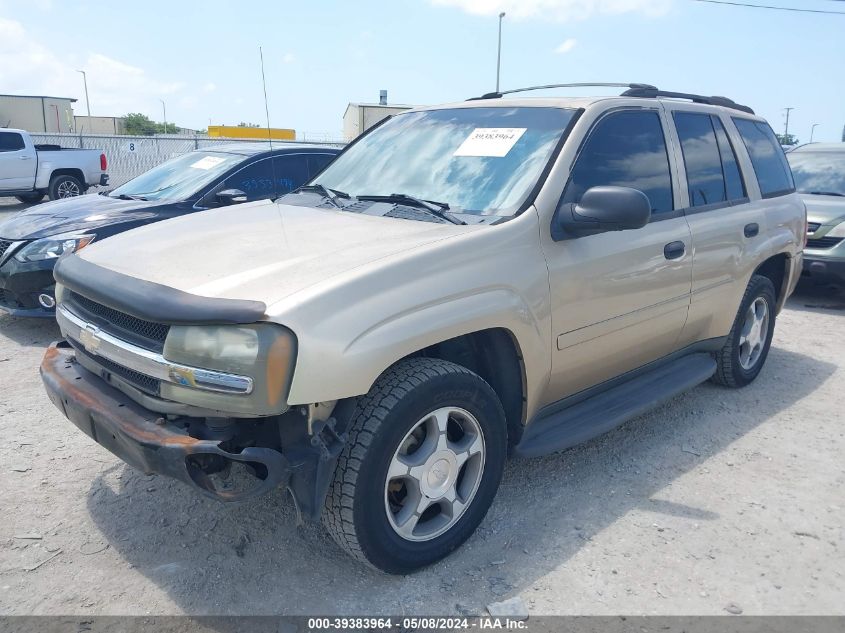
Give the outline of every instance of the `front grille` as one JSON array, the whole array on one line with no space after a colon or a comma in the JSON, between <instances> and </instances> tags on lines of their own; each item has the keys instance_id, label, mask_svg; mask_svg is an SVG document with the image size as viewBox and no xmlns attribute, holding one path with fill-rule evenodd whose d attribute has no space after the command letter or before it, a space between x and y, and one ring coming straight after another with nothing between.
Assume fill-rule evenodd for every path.
<instances>
[{"instance_id":1,"label":"front grille","mask_svg":"<svg viewBox=\"0 0 845 633\"><path fill-rule=\"evenodd\" d=\"M809 233L814 233L821 225L820 223L808 222L807 227L808 234Z\"/></svg>"},{"instance_id":2,"label":"front grille","mask_svg":"<svg viewBox=\"0 0 845 633\"><path fill-rule=\"evenodd\" d=\"M163 351L164 343L170 328L168 325L144 320L114 309L94 301L75 292L70 291L67 296L66 301L78 316L98 326L104 331L149 350L159 352Z\"/></svg>"},{"instance_id":3,"label":"front grille","mask_svg":"<svg viewBox=\"0 0 845 633\"><path fill-rule=\"evenodd\" d=\"M806 247L816 249L830 249L842 242L844 238L834 237L823 237L815 239L808 239Z\"/></svg>"},{"instance_id":4,"label":"front grille","mask_svg":"<svg viewBox=\"0 0 845 633\"><path fill-rule=\"evenodd\" d=\"M13 242L9 240L0 239L0 260L2 260L4 255Z\"/></svg>"},{"instance_id":5,"label":"front grille","mask_svg":"<svg viewBox=\"0 0 845 633\"><path fill-rule=\"evenodd\" d=\"M73 347L76 353L83 356L93 363L103 368L106 372L116 375L141 391L150 395L159 396L160 392L160 382L159 380L118 364L108 359L88 353L81 344L74 340L69 338L69 341Z\"/></svg>"}]
</instances>

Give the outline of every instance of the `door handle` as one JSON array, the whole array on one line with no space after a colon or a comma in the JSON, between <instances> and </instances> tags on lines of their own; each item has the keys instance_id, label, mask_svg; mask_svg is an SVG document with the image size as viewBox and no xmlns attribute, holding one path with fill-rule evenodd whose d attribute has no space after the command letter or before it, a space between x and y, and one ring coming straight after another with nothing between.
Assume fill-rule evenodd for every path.
<instances>
[{"instance_id":1,"label":"door handle","mask_svg":"<svg viewBox=\"0 0 845 633\"><path fill-rule=\"evenodd\" d=\"M20 160L29 160L33 157L29 156L19 156Z\"/></svg>"},{"instance_id":2,"label":"door handle","mask_svg":"<svg viewBox=\"0 0 845 633\"><path fill-rule=\"evenodd\" d=\"M679 258L683 256L685 252L685 246L684 242L680 241L675 241L669 243L664 246L664 255L666 259L670 260Z\"/></svg>"},{"instance_id":3,"label":"door handle","mask_svg":"<svg viewBox=\"0 0 845 633\"><path fill-rule=\"evenodd\" d=\"M747 239L758 235L759 231L759 225L756 223L750 223L744 226L744 235Z\"/></svg>"}]
</instances>

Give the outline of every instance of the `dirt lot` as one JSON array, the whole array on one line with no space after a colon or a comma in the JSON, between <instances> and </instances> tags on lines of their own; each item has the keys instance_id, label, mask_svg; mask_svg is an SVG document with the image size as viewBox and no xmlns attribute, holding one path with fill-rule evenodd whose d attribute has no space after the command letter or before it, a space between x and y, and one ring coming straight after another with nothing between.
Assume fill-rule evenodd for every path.
<instances>
[{"instance_id":1,"label":"dirt lot","mask_svg":"<svg viewBox=\"0 0 845 633\"><path fill-rule=\"evenodd\" d=\"M483 613L486 604L519 594L533 614L722 614L732 604L747 614L845 614L845 470L842 401L845 386L845 294L802 290L782 313L768 364L755 384L737 392L706 384L582 447L542 459L510 462L496 502L477 534L448 560L410 577L390 577L367 570L346 557L317 526L296 526L294 513L281 492L243 505L224 505L201 498L178 483L134 472L78 431L53 408L43 392L36 372L44 347L59 334L53 322L0 318L0 614L76 614Z\"/></svg>"}]
</instances>

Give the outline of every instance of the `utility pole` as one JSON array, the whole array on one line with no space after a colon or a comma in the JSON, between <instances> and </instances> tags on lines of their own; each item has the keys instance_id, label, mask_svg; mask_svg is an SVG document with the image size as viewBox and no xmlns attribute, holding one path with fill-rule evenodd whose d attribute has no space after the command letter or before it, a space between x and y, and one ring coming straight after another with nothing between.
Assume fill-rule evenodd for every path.
<instances>
[{"instance_id":1,"label":"utility pole","mask_svg":"<svg viewBox=\"0 0 845 633\"><path fill-rule=\"evenodd\" d=\"M789 118L791 110L796 109L793 107L788 107L786 108L785 109L786 114L785 129L784 136L788 138L788 134Z\"/></svg>"},{"instance_id":2,"label":"utility pole","mask_svg":"<svg viewBox=\"0 0 845 633\"><path fill-rule=\"evenodd\" d=\"M168 134L167 127L166 110L165 101L161 99L159 99L161 103L163 108L164 130L164 134Z\"/></svg>"},{"instance_id":3,"label":"utility pole","mask_svg":"<svg viewBox=\"0 0 845 633\"><path fill-rule=\"evenodd\" d=\"M811 143L813 142L814 132L815 128L819 125L818 123L814 123L811 128L811 133L809 141Z\"/></svg>"},{"instance_id":4,"label":"utility pole","mask_svg":"<svg viewBox=\"0 0 845 633\"><path fill-rule=\"evenodd\" d=\"M502 21L505 16L505 12L499 13L498 34L497 64L496 81L496 92L499 92L500 84L500 72L501 52L502 30Z\"/></svg>"},{"instance_id":5,"label":"utility pole","mask_svg":"<svg viewBox=\"0 0 845 633\"><path fill-rule=\"evenodd\" d=\"M87 76L85 70L76 70L83 75L84 87L86 102L87 113L89 121L89 129L91 124L90 120L91 116L90 103L88 94L87 81Z\"/></svg>"}]
</instances>

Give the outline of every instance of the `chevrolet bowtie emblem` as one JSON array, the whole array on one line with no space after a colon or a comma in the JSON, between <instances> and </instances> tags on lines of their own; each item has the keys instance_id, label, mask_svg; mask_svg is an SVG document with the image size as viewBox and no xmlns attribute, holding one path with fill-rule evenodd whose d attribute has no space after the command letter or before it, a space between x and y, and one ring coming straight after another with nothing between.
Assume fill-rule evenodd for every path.
<instances>
[{"instance_id":1,"label":"chevrolet bowtie emblem","mask_svg":"<svg viewBox=\"0 0 845 633\"><path fill-rule=\"evenodd\" d=\"M79 341L84 346L85 350L92 354L96 354L102 340L97 335L99 332L99 328L91 325L87 325L79 332Z\"/></svg>"}]
</instances>

